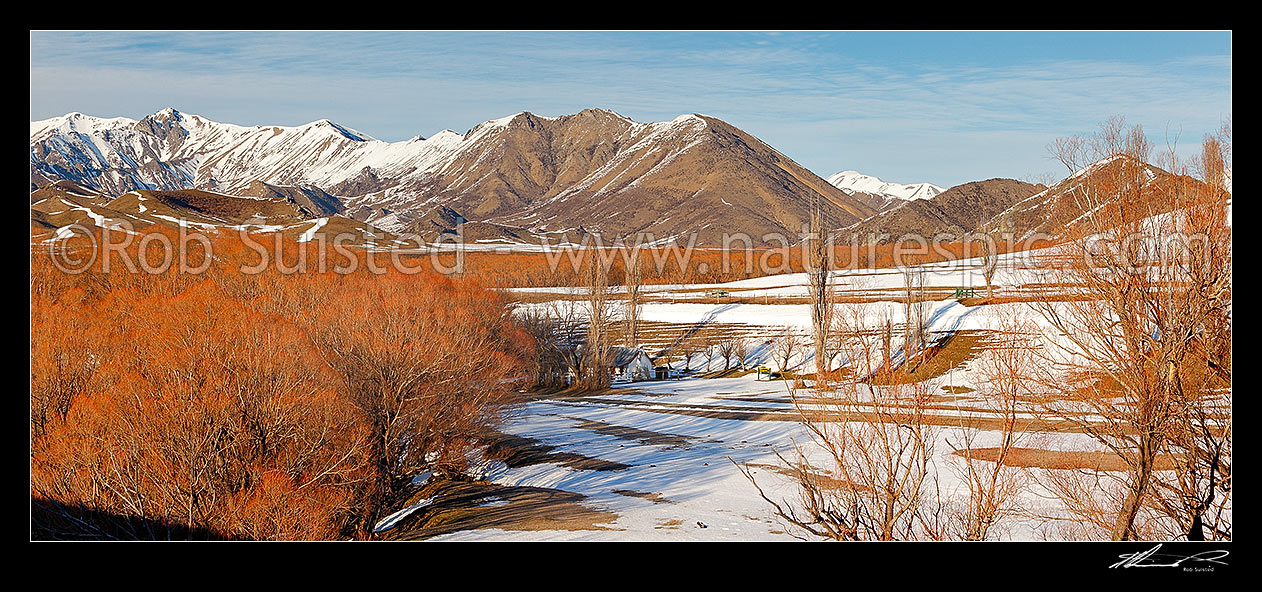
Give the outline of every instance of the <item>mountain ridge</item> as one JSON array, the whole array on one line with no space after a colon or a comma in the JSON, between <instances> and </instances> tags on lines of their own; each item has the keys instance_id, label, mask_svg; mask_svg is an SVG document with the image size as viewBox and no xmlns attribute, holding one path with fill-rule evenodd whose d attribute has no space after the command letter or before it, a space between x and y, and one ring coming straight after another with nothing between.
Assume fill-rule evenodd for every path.
<instances>
[{"instance_id":1,"label":"mountain ridge","mask_svg":"<svg viewBox=\"0 0 1262 592\"><path fill-rule=\"evenodd\" d=\"M32 188L64 178L114 196L140 189L173 190L196 189L239 196L258 181L274 186L314 188L335 197L349 217L397 232L443 205L474 221L551 233L581 227L621 237L644 231L660 238L699 232L703 243L718 242L722 231L758 236L775 233L794 239L806 222L809 204L818 199L825 204L825 219L831 226L853 223L877 211L835 187L756 138L714 117L687 113L666 122L641 123L612 111L590 108L571 115L544 117L525 111L477 124L461 135L446 129L427 139L418 135L404 142L385 142L324 118L298 127L227 125L169 107L140 119L94 117L76 113L31 123Z\"/></svg>"},{"instance_id":2,"label":"mountain ridge","mask_svg":"<svg viewBox=\"0 0 1262 592\"><path fill-rule=\"evenodd\" d=\"M163 203L170 219L191 203L189 214L202 223L237 220L242 203L223 196L267 200L286 221L337 218L362 233L417 234L428 240L455 234L459 225L473 241L513 243L579 239L597 232L609 243L642 234L648 242L674 241L706 245L794 244L801 239L813 203L823 204L824 227L861 234L1015 232L1017 236L1064 231L1084 213L1067 196L1080 181L1113 164L1106 158L1048 187L999 178L962 184L945 190L929 183L897 184L847 169L823 179L761 140L718 118L691 112L663 122L642 123L608 109L585 109L574 114L548 117L525 111L481 122L461 134L450 130L389 143L324 118L298 126L238 126L167 108L139 119L94 117L77 112L31 123L31 217L40 228L60 220L96 221L119 213L149 219L139 197ZM1147 164L1154 179L1165 172Z\"/></svg>"}]
</instances>

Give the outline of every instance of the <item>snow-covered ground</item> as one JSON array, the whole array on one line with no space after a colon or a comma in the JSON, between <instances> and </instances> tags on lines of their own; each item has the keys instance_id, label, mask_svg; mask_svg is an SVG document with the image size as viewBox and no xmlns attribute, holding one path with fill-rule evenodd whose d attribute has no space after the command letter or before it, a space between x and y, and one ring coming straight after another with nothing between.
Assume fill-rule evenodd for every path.
<instances>
[{"instance_id":1,"label":"snow-covered ground","mask_svg":"<svg viewBox=\"0 0 1262 592\"><path fill-rule=\"evenodd\" d=\"M728 458L739 462L774 463L771 446L789 446L789 439L805 437L798 425L792 422L727 420L677 414L633 405L639 401L703 406L714 403L715 387L750 394L775 392L782 384L733 379L664 381L634 385L643 394L626 397L627 405L540 401L523 407L504 431L537 439L550 446L631 466L619 471L583 471L552 463L510 469L501 466L486 475L497 484L547 487L585 494L585 504L617 513L620 519L606 527L620 530L543 531L519 532L492 530L463 531L438 538L445 540L519 539L540 540L758 540L790 538L773 518L770 509ZM688 444L650 444L584 429L584 420L684 437ZM658 501L617 493L613 490L659 494ZM759 476L772 474L759 470Z\"/></svg>"},{"instance_id":2,"label":"snow-covered ground","mask_svg":"<svg viewBox=\"0 0 1262 592\"><path fill-rule=\"evenodd\" d=\"M697 369L724 368L721 356L715 351L697 353L687 362L694 374L682 379L615 385L613 393L592 397L538 400L518 407L501 431L531 438L561 453L575 453L628 466L620 470L581 470L555 462L509 468L496 460L483 467L485 478L499 485L545 487L583 494L583 504L619 516L603 530L468 530L441 535L438 540L780 540L806 534L782 522L734 463L748 464L766 494L776 500L796 500L796 485L775 468L782 466L774 451L792 457L794 443L810 443L810 437L788 397L789 385L779 381L759 381L753 374L732 378L701 378ZM778 368L771 340L786 327L804 336L809 331L810 313L807 304L716 301L705 292L716 287L734 296L806 296L806 274L782 274L712 285L647 285L650 297L640 310L643 321L661 324L667 338L689 328L716 325L752 338L744 365ZM927 382L930 393L940 396L932 413L953 423L935 425L931 487L945 498L963 502L967 493L955 471L961 458L952 453L965 431L953 419L994 417L985 402L973 395L986 381L972 353L965 360ZM929 342L967 331L984 336L1016 318L1028 321L1045 344L1068 344L1026 301L970 306L948 297L926 302ZM844 290L872 293L860 306L873 327L888 316L895 325L904 322L904 305L895 301L905 279L901 269L836 271L834 280ZM1062 503L1032 481L1018 495L1026 514L1004 517L990 535L1001 540L1035 540L1058 537L1044 517L1066 514ZM1030 295L1048 290L1025 254L1002 256L995 280L998 295ZM975 261L973 266L954 263L924 265L926 288L976 287L980 291L985 285ZM1034 433L1023 435L1018 447L1069 452L1102 451L1100 443L1084 433ZM523 288L518 291L551 294L582 309L581 288ZM786 369L807 373L816 370L809 348L803 347ZM1001 434L977 429L974 447L995 446ZM1064 359L1055 347L1044 349L1056 359ZM681 370L685 364L677 357L668 363ZM642 436L647 433L662 435L653 442ZM519 307L542 307L548 304L533 302ZM897 364L902 352L892 353Z\"/></svg>"},{"instance_id":3,"label":"snow-covered ground","mask_svg":"<svg viewBox=\"0 0 1262 592\"><path fill-rule=\"evenodd\" d=\"M811 441L788 397L788 385L779 381L759 381L751 374L735 378L689 378L615 385L614 394L578 399L536 401L517 408L502 431L557 447L555 452L572 452L630 466L618 471L587 471L552 462L512 468L496 461L485 468L485 478L500 485L546 487L584 494L587 506L619 515L605 530L508 531L489 529L463 531L439 536L439 540L791 540L794 530L776 517L772 508L733 463L749 463L760 486L775 499L795 499L795 485L773 468L782 464L773 451L790 454L794 444ZM804 333L810 325L808 305L729 303L685 299L648 301L641 310L643 320L687 327L712 323L748 327L771 335L787 326ZM968 307L951 297L926 303L931 340L964 330L988 331L1005 312L1038 320L1027 304L1015 303ZM649 286L652 295L696 295L698 289L722 288L736 295L776 293L806 296L806 274L784 274L715 285ZM958 460L949 444L962 436L960 429L936 428L933 468L941 491L949 497L965 494L951 466ZM867 290L902 288L903 276L899 270L838 271L836 281L844 287ZM927 265L925 286L985 285L967 266ZM1080 434L1036 434L1025 445L1066 450L1095 450L1096 442ZM932 380L933 393L947 393L941 386L975 388L981 378L967 362ZM1037 523L1008 519L995 530L1001 538L1024 540L1041 538ZM1008 256L997 279L1004 290L1018 290L1024 282L1023 267ZM663 434L670 443L654 443L591 429L594 424ZM891 299L863 304L873 317L887 313L895 324L903 322L904 307ZM769 344L758 340L750 349L744 363L779 368ZM1051 514L1057 511L1032 487L1023 494L1023 504ZM985 416L968 397L961 397L953 410L937 412L957 416ZM690 368L723 368L723 361L702 352L689 361ZM815 362L805 350L790 365L793 370L813 372ZM978 432L978 447L998 440L997 433ZM575 291L565 288L521 290L557 293L560 298Z\"/></svg>"},{"instance_id":4,"label":"snow-covered ground","mask_svg":"<svg viewBox=\"0 0 1262 592\"><path fill-rule=\"evenodd\" d=\"M777 381L759 381L751 374L743 377L645 382L614 387L625 392L592 400L531 402L518 409L503 431L536 439L560 452L573 452L630 466L617 471L587 471L550 462L511 469L497 462L486 470L485 478L500 485L546 487L584 494L589 507L616 513L620 517L604 530L511 531L490 529L462 531L441 536L434 540L790 540L794 538L734 463L749 464L760 486L774 499L795 498L793 484L770 467L781 465L773 450L791 454L793 443L811 440L787 399L787 385ZM954 457L946 439L958 440L959 431L938 429L934 449L935 472L945 495L961 496L960 483L950 467ZM1039 435L1037 443L1063 449L1094 449L1092 440L1080 434ZM1040 538L1035 524L1010 519L997 527L1002 539L1030 540ZM669 443L651 443L641 439L593 431L593 423L661 434ZM701 416L694 412L719 412L738 409L769 415L775 418L749 419ZM1025 504L1040 507L1049 503L1030 491L1024 497ZM992 445L998 434L980 432L977 446Z\"/></svg>"}]
</instances>

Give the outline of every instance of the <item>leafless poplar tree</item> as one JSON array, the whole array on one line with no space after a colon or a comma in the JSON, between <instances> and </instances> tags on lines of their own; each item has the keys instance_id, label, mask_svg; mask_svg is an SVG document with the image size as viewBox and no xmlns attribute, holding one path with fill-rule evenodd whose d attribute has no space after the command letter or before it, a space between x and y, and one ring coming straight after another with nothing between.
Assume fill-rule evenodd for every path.
<instances>
[{"instance_id":1,"label":"leafless poplar tree","mask_svg":"<svg viewBox=\"0 0 1262 592\"><path fill-rule=\"evenodd\" d=\"M998 257L998 245L994 238L988 234L982 234L979 241L977 242L979 249L979 258L981 261L981 270L987 286L987 300L993 300L994 296L993 287L993 279L997 269Z\"/></svg>"},{"instance_id":2,"label":"leafless poplar tree","mask_svg":"<svg viewBox=\"0 0 1262 592\"><path fill-rule=\"evenodd\" d=\"M586 304L588 308L587 337L583 359L583 371L582 380L585 388L592 390L606 388L610 385L610 369L611 327L613 320L613 311L609 303L608 263L601 255L599 251L590 250L586 253L584 273L588 291Z\"/></svg>"},{"instance_id":3,"label":"leafless poplar tree","mask_svg":"<svg viewBox=\"0 0 1262 592\"><path fill-rule=\"evenodd\" d=\"M924 269L917 266L908 266L903 268L904 285L904 308L905 316L904 339L904 361L910 361L914 354L926 346L928 319L928 304L925 300L924 293Z\"/></svg>"},{"instance_id":4,"label":"leafless poplar tree","mask_svg":"<svg viewBox=\"0 0 1262 592\"><path fill-rule=\"evenodd\" d=\"M834 302L834 297L831 281L830 263L832 258L831 247L831 235L826 241L821 207L818 195L813 200L810 226L806 239L806 264L809 283L812 331L815 359L817 368L816 375L818 380L826 380L830 371L828 349Z\"/></svg>"},{"instance_id":5,"label":"leafless poplar tree","mask_svg":"<svg viewBox=\"0 0 1262 592\"><path fill-rule=\"evenodd\" d=\"M881 316L881 323L879 329L882 355L880 368L887 370L892 370L893 343L894 333L891 315L888 311Z\"/></svg>"},{"instance_id":6,"label":"leafless poplar tree","mask_svg":"<svg viewBox=\"0 0 1262 592\"><path fill-rule=\"evenodd\" d=\"M742 371L746 370L747 364L747 359L750 354L750 348L751 344L749 339L741 337L737 337L733 353L738 360L739 366Z\"/></svg>"},{"instance_id":7,"label":"leafless poplar tree","mask_svg":"<svg viewBox=\"0 0 1262 592\"><path fill-rule=\"evenodd\" d=\"M630 255L626 263L626 282L627 293L626 316L627 346L634 349L639 347L640 317L640 310L642 302L642 274L639 261L640 249L638 245L630 251Z\"/></svg>"}]
</instances>

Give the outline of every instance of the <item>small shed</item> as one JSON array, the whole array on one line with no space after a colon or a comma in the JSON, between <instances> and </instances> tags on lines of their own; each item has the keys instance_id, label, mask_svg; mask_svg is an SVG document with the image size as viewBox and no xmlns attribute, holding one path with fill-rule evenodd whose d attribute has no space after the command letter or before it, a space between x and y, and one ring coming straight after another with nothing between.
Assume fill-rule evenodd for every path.
<instances>
[{"instance_id":1,"label":"small shed","mask_svg":"<svg viewBox=\"0 0 1262 592\"><path fill-rule=\"evenodd\" d=\"M648 355L644 350L621 347L614 347L611 351L613 358L612 375L616 378L631 382L654 379L655 375L654 367Z\"/></svg>"}]
</instances>

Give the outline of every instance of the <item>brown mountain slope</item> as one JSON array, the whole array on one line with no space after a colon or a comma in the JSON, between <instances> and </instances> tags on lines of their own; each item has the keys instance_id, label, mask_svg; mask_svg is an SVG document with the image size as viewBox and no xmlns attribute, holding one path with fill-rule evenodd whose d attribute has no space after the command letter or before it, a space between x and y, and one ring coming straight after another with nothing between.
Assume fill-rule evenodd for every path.
<instances>
[{"instance_id":1,"label":"brown mountain slope","mask_svg":"<svg viewBox=\"0 0 1262 592\"><path fill-rule=\"evenodd\" d=\"M42 188L32 196L33 202L30 207L30 215L33 227L56 232L77 225L87 229L98 228L110 228L122 231L140 229L161 221L149 217L122 212L108 207L108 198L99 194L85 195L56 189L50 186ZM38 237L31 236L40 240L48 237L42 234Z\"/></svg>"},{"instance_id":2,"label":"brown mountain slope","mask_svg":"<svg viewBox=\"0 0 1262 592\"><path fill-rule=\"evenodd\" d=\"M402 223L402 230L399 234L403 236L419 235L423 243L434 243L439 241L450 242L455 241L457 231L464 242L502 242L506 243L533 242L534 238L531 233L522 228L483 222L470 222L461 214L446 206L438 206L434 210L415 218L408 218L410 213L395 216L400 220L411 220Z\"/></svg>"},{"instance_id":3,"label":"brown mountain slope","mask_svg":"<svg viewBox=\"0 0 1262 592\"><path fill-rule=\"evenodd\" d=\"M99 195L85 196L68 193L64 187L50 187L41 188L38 200L31 205L32 240L43 241L58 236L73 224L89 229L109 228L116 232L137 233L153 225L175 228L184 226L200 232L235 232L239 230L268 233L276 232L302 242L322 240L327 246L337 241L341 245L382 249L392 247L410 248L418 245L359 221L338 215L309 218L301 208L284 198L265 199L223 195L197 190L163 191L145 190L128 192L114 199Z\"/></svg>"},{"instance_id":4,"label":"brown mountain slope","mask_svg":"<svg viewBox=\"0 0 1262 592\"><path fill-rule=\"evenodd\" d=\"M473 221L525 228L542 234L581 228L613 238L648 232L656 238L685 237L696 231L699 243L717 244L725 231L749 233L757 243L764 233L779 233L795 241L808 217L812 199L823 202L826 223L834 227L852 223L876 212L871 206L852 198L752 136L718 119L693 114L668 122L643 125L609 111L586 110L574 115L546 119L527 113L483 124L463 137L478 139L474 146L462 150L437 173L406 186L347 200L352 212L364 207L395 212L428 211L440 204L460 212ZM382 227L393 230L406 220L382 220ZM365 218L376 222L376 214Z\"/></svg>"},{"instance_id":5,"label":"brown mountain slope","mask_svg":"<svg viewBox=\"0 0 1262 592\"><path fill-rule=\"evenodd\" d=\"M928 200L913 200L868 219L847 229L842 233L850 237L852 233L865 240L870 235L889 235L882 242L891 241L908 234L922 236L929 239L941 233L960 236L976 230L996 215L1005 211L1016 203L1047 188L1017 180L994 178L955 186Z\"/></svg>"},{"instance_id":6,"label":"brown mountain slope","mask_svg":"<svg viewBox=\"0 0 1262 592\"><path fill-rule=\"evenodd\" d=\"M312 217L297 204L285 197L254 198L226 195L201 190L187 189L171 191L141 190L128 192L111 201L106 205L111 209L125 213L184 220L196 224L224 225L256 224L279 225L296 223Z\"/></svg>"},{"instance_id":7,"label":"brown mountain slope","mask_svg":"<svg viewBox=\"0 0 1262 592\"><path fill-rule=\"evenodd\" d=\"M1133 203L1121 204L1127 219L1139 219L1167 212L1171 209L1165 202L1168 193L1162 191L1163 183L1174 177L1170 173L1150 164L1120 156L1101 160L1091 165L1044 190L1019 201L983 224L980 229L989 232L1010 233L1014 239L1020 240L1041 234L1056 237L1070 236L1079 231L1093 203L1112 203L1107 195L1125 194ZM1090 200L1085 191L1094 185Z\"/></svg>"},{"instance_id":8,"label":"brown mountain slope","mask_svg":"<svg viewBox=\"0 0 1262 592\"><path fill-rule=\"evenodd\" d=\"M317 187L311 186L277 186L254 180L247 188L236 193L237 196L259 198L273 200L285 200L293 204L304 214L309 217L327 216L339 213L345 209L340 200Z\"/></svg>"},{"instance_id":9,"label":"brown mountain slope","mask_svg":"<svg viewBox=\"0 0 1262 592\"><path fill-rule=\"evenodd\" d=\"M35 204L53 198L60 197L83 198L100 199L102 204L108 201L108 198L102 196L96 191L73 181L65 180L60 180L53 182L45 182L32 188L30 196L30 203Z\"/></svg>"}]
</instances>

